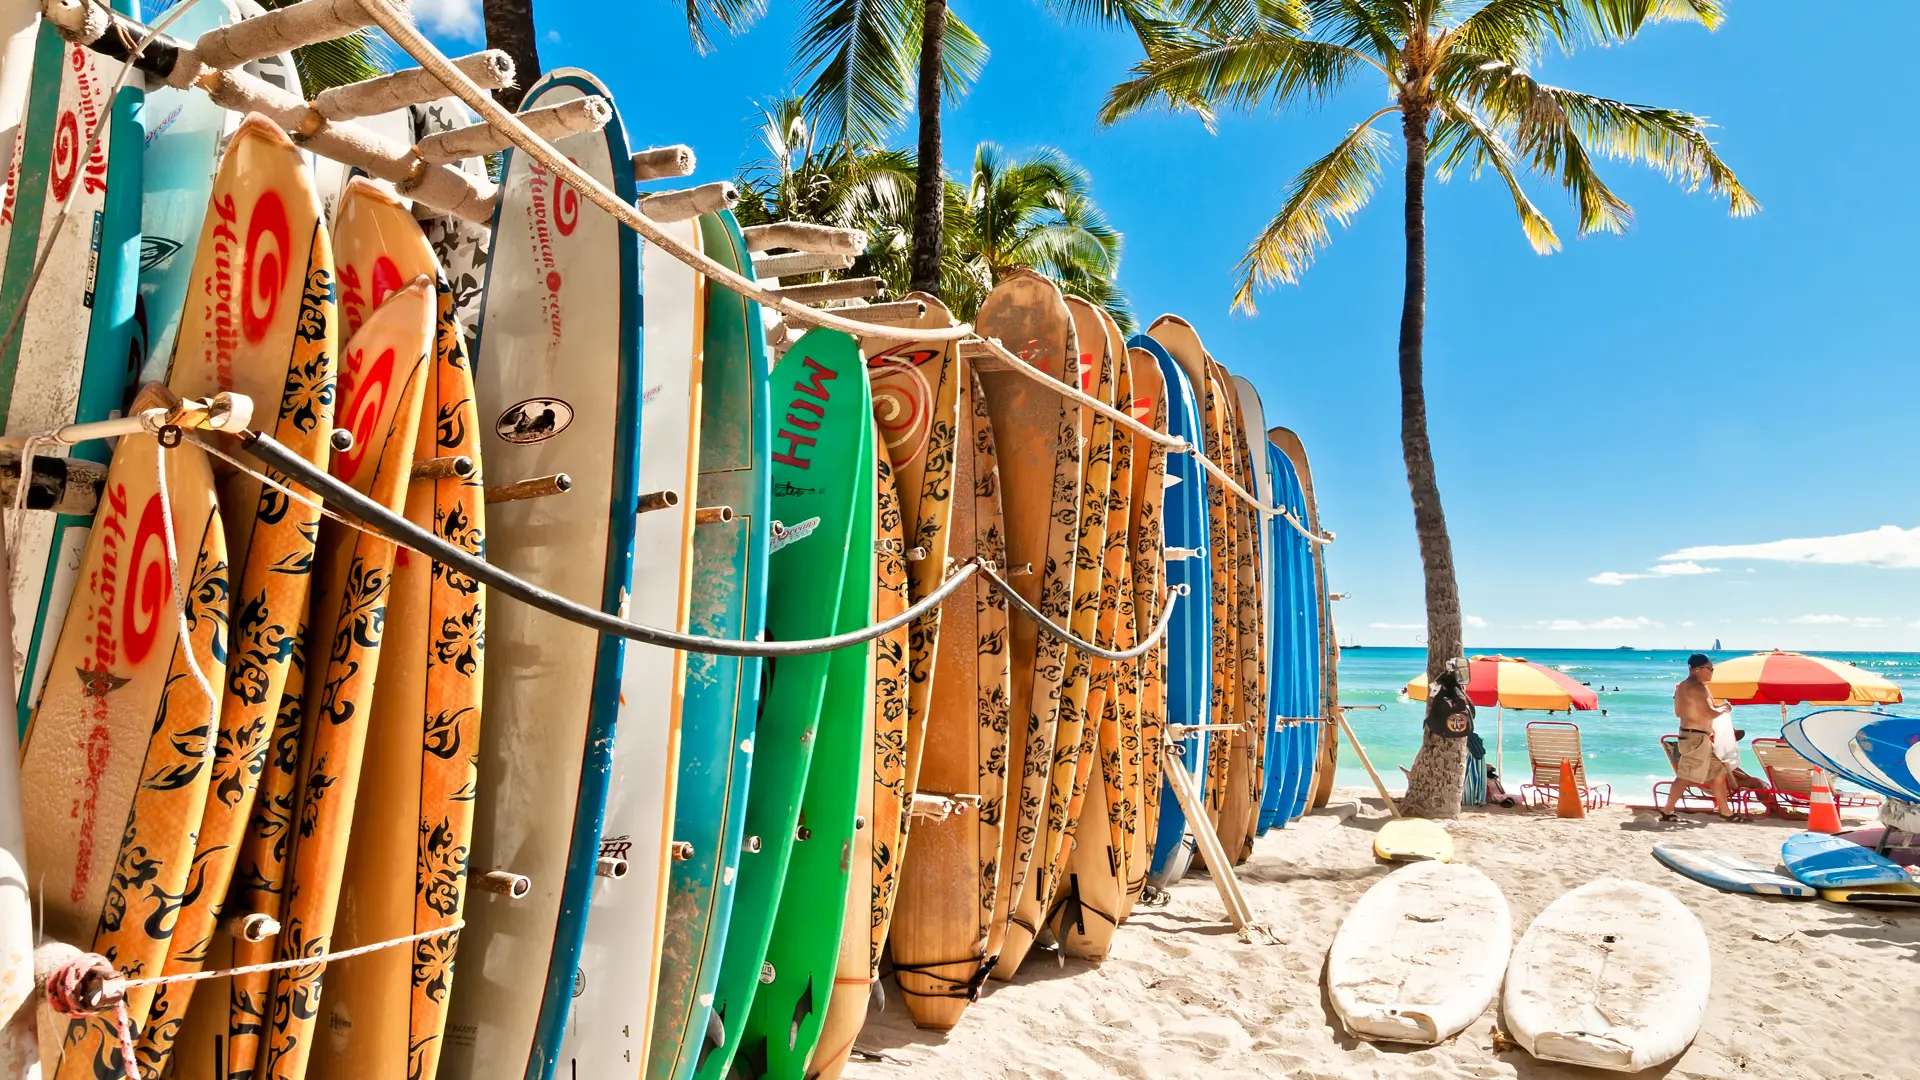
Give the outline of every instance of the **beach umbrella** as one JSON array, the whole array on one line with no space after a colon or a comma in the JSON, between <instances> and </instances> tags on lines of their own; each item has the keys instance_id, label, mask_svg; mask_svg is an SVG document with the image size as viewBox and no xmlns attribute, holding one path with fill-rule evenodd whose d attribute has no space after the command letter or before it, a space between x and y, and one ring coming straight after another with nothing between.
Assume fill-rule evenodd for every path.
<instances>
[{"instance_id":1,"label":"beach umbrella","mask_svg":"<svg viewBox=\"0 0 1920 1080\"><path fill-rule=\"evenodd\" d=\"M1545 710L1550 712L1598 709L1597 695L1592 689L1559 671L1521 658L1495 654L1470 657L1467 696L1475 707L1496 707L1496 765L1504 777L1504 708ZM1423 673L1406 685L1405 692L1412 700L1425 701L1428 695L1428 677Z\"/></svg>"},{"instance_id":2,"label":"beach umbrella","mask_svg":"<svg viewBox=\"0 0 1920 1080\"><path fill-rule=\"evenodd\" d=\"M1784 726L1789 705L1809 704L1833 706L1856 706L1902 703L1902 690L1890 680L1844 662L1792 652L1772 650L1718 662L1708 685L1709 694L1735 705L1779 704Z\"/></svg>"}]
</instances>

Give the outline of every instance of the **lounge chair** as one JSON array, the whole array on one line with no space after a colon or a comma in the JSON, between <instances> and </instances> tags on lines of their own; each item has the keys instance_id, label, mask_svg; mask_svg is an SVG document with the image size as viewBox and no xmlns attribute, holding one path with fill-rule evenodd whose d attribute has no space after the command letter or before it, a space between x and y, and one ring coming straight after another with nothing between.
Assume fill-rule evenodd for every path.
<instances>
[{"instance_id":1,"label":"lounge chair","mask_svg":"<svg viewBox=\"0 0 1920 1080\"><path fill-rule=\"evenodd\" d=\"M1805 810L1809 807L1813 764L1796 752L1783 738L1754 738L1750 743L1767 776L1773 794L1783 805L1798 810ZM1882 802L1878 796L1843 792L1835 785L1833 789L1836 807L1877 807ZM1834 777L1828 776L1829 785L1834 785Z\"/></svg>"},{"instance_id":2,"label":"lounge chair","mask_svg":"<svg viewBox=\"0 0 1920 1080\"><path fill-rule=\"evenodd\" d=\"M1573 723L1562 721L1533 721L1526 725L1527 745L1532 768L1532 782L1521 786L1522 796L1530 806L1549 808L1556 806L1559 798L1561 761L1572 761L1575 786L1586 809L1596 809L1611 804L1611 786L1606 784L1590 785L1586 780L1579 726Z\"/></svg>"},{"instance_id":3,"label":"lounge chair","mask_svg":"<svg viewBox=\"0 0 1920 1080\"><path fill-rule=\"evenodd\" d=\"M1681 796L1674 808L1684 811L1713 811L1715 807L1711 790L1702 785L1684 782L1678 779L1679 759L1679 734L1669 734L1661 736L1661 745L1676 775L1676 780L1659 782L1653 786L1654 806L1664 807L1670 790L1675 783L1681 784ZM1748 789L1730 789L1728 795L1731 810L1752 815L1765 816L1769 811L1764 802Z\"/></svg>"}]
</instances>

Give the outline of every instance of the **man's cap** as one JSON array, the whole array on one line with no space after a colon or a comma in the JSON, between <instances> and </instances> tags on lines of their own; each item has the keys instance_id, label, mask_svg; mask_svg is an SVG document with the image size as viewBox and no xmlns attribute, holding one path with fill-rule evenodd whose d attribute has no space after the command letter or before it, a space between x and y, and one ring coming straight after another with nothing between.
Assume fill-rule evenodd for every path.
<instances>
[{"instance_id":1,"label":"man's cap","mask_svg":"<svg viewBox=\"0 0 1920 1080\"><path fill-rule=\"evenodd\" d=\"M1706 655L1702 653L1693 653L1688 659L1688 665L1689 669L1705 666L1712 664L1711 659Z\"/></svg>"}]
</instances>

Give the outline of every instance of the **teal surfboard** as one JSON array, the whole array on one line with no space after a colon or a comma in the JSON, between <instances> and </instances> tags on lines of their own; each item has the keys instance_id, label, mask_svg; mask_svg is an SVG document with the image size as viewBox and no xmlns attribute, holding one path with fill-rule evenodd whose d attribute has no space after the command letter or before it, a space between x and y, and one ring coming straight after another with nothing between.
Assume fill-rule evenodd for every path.
<instances>
[{"instance_id":1,"label":"teal surfboard","mask_svg":"<svg viewBox=\"0 0 1920 1080\"><path fill-rule=\"evenodd\" d=\"M647 1075L652 1080L683 1080L725 1040L711 1008L727 937L739 863L761 688L761 662L694 653L688 656L673 841L688 844L688 857L672 865ZM732 507L732 521L699 525L695 535L691 630L698 634L747 639L760 637L765 629L765 596L771 535L768 371L759 305L710 282L705 335L698 505ZM727 267L746 270L751 264L745 241L731 212L701 218L704 252Z\"/></svg>"},{"instance_id":2,"label":"teal surfboard","mask_svg":"<svg viewBox=\"0 0 1920 1080\"><path fill-rule=\"evenodd\" d=\"M34 71L12 205L0 209L9 222L4 282L0 282L0 333L24 310L17 334L0 353L0 431L20 435L108 417L126 405L130 383L146 352L136 317L143 135L138 115L145 81L137 77L108 100L122 65L62 40L49 22L42 21L35 49ZM17 720L24 727L42 687L91 527L91 518L28 510L19 525L12 594L15 654L23 661ZM63 200L70 198L70 212L32 297L26 295L26 281ZM106 462L110 449L96 441L70 450L71 456ZM81 160L86 141L104 114L108 121L92 154ZM113 9L138 18L136 0L118 0Z\"/></svg>"},{"instance_id":3,"label":"teal surfboard","mask_svg":"<svg viewBox=\"0 0 1920 1080\"><path fill-rule=\"evenodd\" d=\"M743 1075L765 1075L777 1050L767 1037L776 1026L784 1044L800 998L809 1014L824 1012L837 961L838 937L827 925L844 912L847 876L843 845L850 839L862 703L868 695L864 646L774 661L755 739L757 756L747 804L747 834L759 838L759 850L743 853L714 1010L725 1031L725 1044L698 1063L699 1080L720 1080L735 1064ZM827 636L867 626L873 602L874 444L870 390L858 344L845 333L815 329L796 342L772 372L772 512L777 525L767 587L768 632L775 641ZM824 972L816 965L826 938L832 938Z\"/></svg>"}]
</instances>

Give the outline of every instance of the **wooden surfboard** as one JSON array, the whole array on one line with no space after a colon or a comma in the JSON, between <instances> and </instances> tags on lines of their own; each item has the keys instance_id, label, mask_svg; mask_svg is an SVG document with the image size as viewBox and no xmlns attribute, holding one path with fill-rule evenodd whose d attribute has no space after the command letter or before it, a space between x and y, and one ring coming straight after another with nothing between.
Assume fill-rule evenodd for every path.
<instances>
[{"instance_id":1,"label":"wooden surfboard","mask_svg":"<svg viewBox=\"0 0 1920 1080\"><path fill-rule=\"evenodd\" d=\"M948 530L956 496L953 481L957 434L963 421L957 407L966 378L953 341L862 341L868 365L876 419L883 433L899 496L911 596L917 603L944 581L950 549ZM911 623L905 765L908 791L917 789L932 695L944 604ZM914 292L903 299L922 301L928 309L919 326L941 330L954 324L947 307L930 294Z\"/></svg>"},{"instance_id":2,"label":"wooden surfboard","mask_svg":"<svg viewBox=\"0 0 1920 1080\"><path fill-rule=\"evenodd\" d=\"M649 1044L660 939L663 932L687 655L674 649L630 648L622 673L620 721L614 743L600 851L610 870L595 881L572 1006L560 1052L564 1070L587 1075L642 1074ZM690 604L695 488L708 286L705 278L655 245L642 246L642 284L649 316L643 328L642 368L645 386L642 409L639 489L643 497L671 491L675 505L656 495L637 516L628 616L646 625L684 628ZM698 220L664 225L682 243L701 248Z\"/></svg>"},{"instance_id":3,"label":"wooden surfboard","mask_svg":"<svg viewBox=\"0 0 1920 1080\"><path fill-rule=\"evenodd\" d=\"M775 415L771 460L773 521L779 522L769 563L766 603L768 636L779 641L830 636L866 625L872 587L854 590L851 606L842 604L854 562L869 566L872 533L871 480L862 483L856 471L872 472L871 400L857 344L844 333L815 330L798 339L772 371L770 383ZM775 985L762 982L771 958L772 937L788 885L798 880L792 860L803 847L797 832L831 831L826 822L802 818L817 748L834 742L822 721L857 726L844 686L829 713L828 692L846 657L866 650L851 649L781 658L772 665L754 738L756 757L745 808L745 834L758 838L758 849L743 853L713 1009L725 1032L722 1046L698 1063L697 1077L724 1077L739 1052L762 1071L767 1050L744 1042L761 993ZM826 760L823 784L841 782L850 762ZM810 892L799 895L799 903L812 904L820 898ZM819 1008L823 1010L829 981L821 987ZM809 878L799 883L810 891L820 886Z\"/></svg>"},{"instance_id":4,"label":"wooden surfboard","mask_svg":"<svg viewBox=\"0 0 1920 1080\"><path fill-rule=\"evenodd\" d=\"M1007 813L1009 700L1007 600L989 583L979 581L962 586L945 608L932 678L946 691L931 700L918 794L978 797L973 809L915 822L904 862L889 943L899 988L916 1026L947 1031L957 1024L993 962L988 946L1002 866L1003 822ZM957 412L961 427L955 442L948 552L955 558L977 557L1005 566L1000 487L992 426L976 374L962 363Z\"/></svg>"},{"instance_id":5,"label":"wooden surfboard","mask_svg":"<svg viewBox=\"0 0 1920 1080\"><path fill-rule=\"evenodd\" d=\"M1079 405L1019 374L981 365L980 384L991 420L1000 470L1008 574L1019 595L1056 623L1066 625L1072 618L1082 465ZM1003 813L1002 863L987 954L997 961L1009 936L1008 928L1027 891L1030 877L1044 871L1045 849L1037 843L1044 826L1055 757L1055 733L1067 660L1065 643L1040 634L1032 619L1014 618L1009 627L1012 721L1008 737L1009 801ZM1054 283L1036 273L1018 269L1001 280L981 308L975 326L1041 372L1078 384L1078 351L1071 316Z\"/></svg>"},{"instance_id":6,"label":"wooden surfboard","mask_svg":"<svg viewBox=\"0 0 1920 1080\"><path fill-rule=\"evenodd\" d=\"M334 415L334 363L337 350L333 251L300 152L276 125L251 115L233 133L202 209L197 246L186 262L190 278L166 371L170 390L187 399L236 390L255 401L255 424L310 461L325 464ZM229 679L223 690L214 777L198 838L191 886L177 917L166 974L185 974L202 969L227 900L283 696L294 640L306 618L319 510L243 473L223 466L220 495L235 585ZM191 1003L202 991L192 982L160 986L136 1050L155 1072L164 1071ZM224 1018L227 1005L222 990L211 990L206 1008ZM229 452L243 454L237 443L226 441Z\"/></svg>"},{"instance_id":7,"label":"wooden surfboard","mask_svg":"<svg viewBox=\"0 0 1920 1080\"><path fill-rule=\"evenodd\" d=\"M1027 886L1014 910L993 977L1009 980L1025 958L1050 911L1055 891L1063 877L1074 829L1092 765L1098 724L1088 725L1087 711L1092 673L1092 656L1076 649L1064 649L1065 674L1055 728L1049 787ZM1072 560L1072 613L1066 624L1081 640L1093 640L1100 622L1105 545L1106 504L1112 481L1112 424L1103 414L1078 408L1082 469L1077 498L1078 528ZM1112 363L1098 309L1080 297L1064 297L1073 326L1077 372L1071 385L1100 399L1111 395Z\"/></svg>"},{"instance_id":8,"label":"wooden surfboard","mask_svg":"<svg viewBox=\"0 0 1920 1080\"><path fill-rule=\"evenodd\" d=\"M1167 567L1164 510L1168 462L1167 450L1141 434L1132 435L1133 468L1131 498L1129 504L1129 533L1136 642L1159 624L1166 602ZM1158 827L1168 693L1168 648L1165 637L1135 663L1140 763L1136 799L1138 817L1128 861L1128 877L1120 915L1123 922L1144 890ZM1131 415L1156 431L1169 432L1168 394L1156 357L1144 348L1128 348L1132 392Z\"/></svg>"},{"instance_id":9,"label":"wooden surfboard","mask_svg":"<svg viewBox=\"0 0 1920 1080\"><path fill-rule=\"evenodd\" d=\"M392 541L330 519L322 524L310 621L312 674L306 688L305 714L312 719L302 746L296 802L299 812L290 859L288 896L275 958L282 960L318 958L333 950L336 920L372 713L397 548ZM395 513L404 513L430 366L435 322L435 293L432 281L422 275L395 291L371 314L343 348L339 371L338 424L354 436L350 449L334 454L330 472ZM276 972L271 997L264 1073L279 1080L301 1080L314 1051L326 967L315 963Z\"/></svg>"},{"instance_id":10,"label":"wooden surfboard","mask_svg":"<svg viewBox=\"0 0 1920 1080\"><path fill-rule=\"evenodd\" d=\"M152 976L163 970L174 925L170 916L188 890L194 849L212 773L205 760L226 672L229 583L226 545L206 454L190 442L164 451L151 436L126 436L118 442L84 559L75 612L62 634L45 696L22 740L21 778L28 858L44 910L44 937L99 952L128 977ZM127 1068L110 1014L72 1021L60 1047L42 1047L60 1076L118 1075ZM125 1012L136 1031L145 1024L153 994L150 987L128 992ZM165 542L169 515L180 561L179 610ZM166 496L160 493L157 469L166 469ZM143 394L142 405L163 400Z\"/></svg>"},{"instance_id":11,"label":"wooden surfboard","mask_svg":"<svg viewBox=\"0 0 1920 1080\"><path fill-rule=\"evenodd\" d=\"M51 23L42 21L35 61L35 82L7 244L5 281L0 290L0 327L9 327L23 306L18 333L0 356L0 431L26 435L70 423L105 419L123 407L145 345L135 318L138 293L142 129L137 115L144 91L138 77L108 100L122 65L60 38ZM16 710L23 728L46 680L76 582L81 553L90 538L86 517L31 510L18 513L11 585L17 677L22 686ZM24 292L43 240L70 195L70 210L32 296ZM108 460L104 441L73 447L37 447L36 454ZM86 162L78 157L101 114L110 116L101 138ZM114 9L137 15L129 0Z\"/></svg>"},{"instance_id":12,"label":"wooden surfboard","mask_svg":"<svg viewBox=\"0 0 1920 1080\"><path fill-rule=\"evenodd\" d=\"M631 581L632 537L636 519L638 441L642 398L639 240L526 155L507 153L474 369L483 454L495 485L564 474L573 482L565 494L494 504L488 514L488 561L577 603L617 612ZM519 874L531 886L522 897L477 890L467 898L462 967L452 997L441 1066L449 1076L541 1080L554 1072L577 973L584 923L598 874L601 832L626 643L523 605L508 604L489 612L490 656L470 866L473 873ZM618 115L603 129L556 140L559 150L623 198L633 198L630 156ZM528 91L523 110L607 93L592 77L573 68L548 72Z\"/></svg>"},{"instance_id":13,"label":"wooden surfboard","mask_svg":"<svg viewBox=\"0 0 1920 1080\"><path fill-rule=\"evenodd\" d=\"M1276 638L1279 596L1277 585L1279 549L1272 539L1271 523L1282 519L1261 515L1252 519L1261 585L1262 616L1259 640L1262 648L1261 685L1263 689L1263 707L1260 719L1263 744L1262 783L1255 795L1255 837L1275 826L1273 807L1287 778L1282 751L1287 739L1277 720L1280 714L1272 690L1276 679L1275 670L1288 660L1279 653ZM1259 393L1250 380L1237 375L1230 378L1245 444L1243 454L1254 484L1248 488L1267 506L1276 505L1277 493L1275 478L1267 463L1267 426Z\"/></svg>"},{"instance_id":14,"label":"wooden surfboard","mask_svg":"<svg viewBox=\"0 0 1920 1080\"><path fill-rule=\"evenodd\" d=\"M1323 715L1327 707L1337 702L1333 689L1337 671L1337 646L1331 624L1322 546L1315 543L1312 547L1313 577L1313 606L1318 616L1314 630L1319 643L1315 653L1322 658L1320 669L1320 689L1313 715ZM1288 809L1289 820L1296 819L1313 806L1322 805L1330 795L1334 780L1333 767L1338 744L1333 726L1322 720L1308 723L1305 741L1313 748L1311 772ZM1304 446L1296 434L1283 426L1269 429L1268 440L1286 455L1294 468L1304 497L1306 513L1304 520L1310 531L1318 535L1320 528L1310 466Z\"/></svg>"},{"instance_id":15,"label":"wooden surfboard","mask_svg":"<svg viewBox=\"0 0 1920 1080\"><path fill-rule=\"evenodd\" d=\"M1164 717L1166 725L1197 726L1209 723L1212 645L1211 556L1206 526L1210 479L1189 454L1161 455L1165 464L1163 495L1164 561L1167 585L1185 590L1176 600L1167 635L1167 674ZM1182 879L1189 865L1193 849L1187 818L1163 776L1156 802L1157 825L1152 842L1149 884L1162 889ZM1169 433L1197 445L1203 437L1197 402L1188 377L1164 346L1147 335L1135 335L1132 344L1153 356L1161 378ZM1179 741L1180 761L1203 791L1207 778L1209 732L1196 732Z\"/></svg>"},{"instance_id":16,"label":"wooden surfboard","mask_svg":"<svg viewBox=\"0 0 1920 1080\"><path fill-rule=\"evenodd\" d=\"M391 580L379 669L335 928L334 948L341 950L450 926L462 911L475 784L473 761L480 730L485 612L476 581L408 551L398 551ZM361 177L350 183L333 218L339 292L347 333L353 333L396 283L430 273L436 279L433 347L414 452L415 461L463 455L476 463L472 476L412 480L404 496L408 520L471 552L483 550L485 513L478 419L473 399L472 375L438 261L410 212L393 196ZM312 1076L431 1075L438 1063L456 941L440 937L370 955L331 974L322 1004L326 1033L313 1044Z\"/></svg>"},{"instance_id":17,"label":"wooden surfboard","mask_svg":"<svg viewBox=\"0 0 1920 1080\"><path fill-rule=\"evenodd\" d=\"M1267 717L1267 654L1266 575L1262 552L1262 514L1237 495L1231 502L1238 555L1235 588L1238 670L1236 712L1241 731L1235 735L1240 744L1235 756L1246 777L1245 794L1235 799L1234 812L1240 823L1239 831L1225 834L1238 845L1236 862L1243 862L1251 855L1253 842L1258 833L1259 812L1265 788L1267 744L1270 726ZM1226 443L1232 462L1231 472L1242 489L1257 496L1259 488L1251 455L1248 429L1235 379L1216 360L1211 364L1222 392L1228 427ZM1271 505L1270 498L1262 499L1262 505Z\"/></svg>"},{"instance_id":18,"label":"wooden surfboard","mask_svg":"<svg viewBox=\"0 0 1920 1080\"><path fill-rule=\"evenodd\" d=\"M1247 628L1242 610L1243 571L1248 560L1243 527L1245 506L1223 483L1218 489L1226 539L1219 549L1228 553L1225 564L1216 563L1216 627L1228 626L1230 642L1224 655L1229 665L1225 686L1225 723L1242 725L1231 732L1216 829L1225 852L1238 864L1248 856L1247 823L1254 815L1253 767L1256 759L1255 734L1244 727L1247 692L1242 664ZM1208 384L1214 411L1210 432L1218 441L1213 460L1238 482L1240 469L1233 433L1236 426L1225 371L1207 357Z\"/></svg>"},{"instance_id":19,"label":"wooden surfboard","mask_svg":"<svg viewBox=\"0 0 1920 1080\"><path fill-rule=\"evenodd\" d=\"M673 840L687 846L687 857L672 864L647 1078L683 1080L724 1038L710 1011L719 975L743 843L743 827L762 678L760 661L691 653L687 662ZM733 519L696 524L690 632L742 640L763 634L770 521L768 373L760 306L727 289L709 287L702 382L697 506L731 507ZM730 211L701 217L704 252L732 269L751 269L745 241Z\"/></svg>"},{"instance_id":20,"label":"wooden surfboard","mask_svg":"<svg viewBox=\"0 0 1920 1080\"><path fill-rule=\"evenodd\" d=\"M872 687L867 716L870 777L859 793L840 948L831 996L816 1048L805 1075L813 1080L832 1080L841 1074L865 1021L897 893L900 854L904 844L909 794L906 784L905 756L908 689L908 629L903 627L871 642ZM900 507L884 429L876 422L875 621L883 621L905 611L910 604Z\"/></svg>"}]
</instances>

